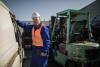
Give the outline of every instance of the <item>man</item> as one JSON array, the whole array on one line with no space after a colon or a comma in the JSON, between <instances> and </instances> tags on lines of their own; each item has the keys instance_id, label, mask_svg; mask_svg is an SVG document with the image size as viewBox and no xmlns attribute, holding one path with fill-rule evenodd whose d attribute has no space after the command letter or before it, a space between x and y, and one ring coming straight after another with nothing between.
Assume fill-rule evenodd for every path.
<instances>
[{"instance_id":1,"label":"man","mask_svg":"<svg viewBox=\"0 0 100 67\"><path fill-rule=\"evenodd\" d=\"M32 59L30 67L47 67L48 59L48 52L50 44L49 30L48 29L44 24L43 25L41 21L40 23L40 14L36 12L35 11L32 15L33 24L35 25L32 25L28 24L18 21L17 19L17 24L21 27L26 29L30 29L28 30L32 29Z\"/></svg>"}]
</instances>

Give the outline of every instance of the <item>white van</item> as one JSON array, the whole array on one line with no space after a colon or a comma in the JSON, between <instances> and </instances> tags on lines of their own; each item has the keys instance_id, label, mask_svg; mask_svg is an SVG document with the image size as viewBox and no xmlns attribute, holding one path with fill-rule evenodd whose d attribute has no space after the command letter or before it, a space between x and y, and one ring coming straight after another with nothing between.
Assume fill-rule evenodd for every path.
<instances>
[{"instance_id":1,"label":"white van","mask_svg":"<svg viewBox=\"0 0 100 67\"><path fill-rule=\"evenodd\" d=\"M11 18L10 11L0 0L0 67L22 67L22 62L20 54L21 55L22 54L20 50L19 52L19 48L18 37L16 41L16 35L15 34L19 35L17 34L19 33L15 31L19 29L17 29L15 28L14 23Z\"/></svg>"}]
</instances>

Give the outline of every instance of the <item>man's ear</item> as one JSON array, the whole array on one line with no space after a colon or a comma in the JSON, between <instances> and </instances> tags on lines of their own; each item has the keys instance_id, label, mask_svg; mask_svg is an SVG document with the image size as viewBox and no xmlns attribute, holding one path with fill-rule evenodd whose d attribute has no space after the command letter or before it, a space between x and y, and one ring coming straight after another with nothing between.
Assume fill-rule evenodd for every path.
<instances>
[{"instance_id":1,"label":"man's ear","mask_svg":"<svg viewBox=\"0 0 100 67\"><path fill-rule=\"evenodd\" d=\"M39 19L40 21L42 17L40 15Z\"/></svg>"}]
</instances>

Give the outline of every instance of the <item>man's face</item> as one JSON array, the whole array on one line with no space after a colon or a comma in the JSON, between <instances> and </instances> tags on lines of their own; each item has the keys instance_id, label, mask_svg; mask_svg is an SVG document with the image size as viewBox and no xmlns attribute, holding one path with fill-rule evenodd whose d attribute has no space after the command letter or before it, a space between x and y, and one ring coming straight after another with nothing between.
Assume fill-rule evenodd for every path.
<instances>
[{"instance_id":1,"label":"man's face","mask_svg":"<svg viewBox=\"0 0 100 67\"><path fill-rule=\"evenodd\" d=\"M33 20L33 23L34 25L38 25L40 22L40 17L35 17L31 19Z\"/></svg>"}]
</instances>

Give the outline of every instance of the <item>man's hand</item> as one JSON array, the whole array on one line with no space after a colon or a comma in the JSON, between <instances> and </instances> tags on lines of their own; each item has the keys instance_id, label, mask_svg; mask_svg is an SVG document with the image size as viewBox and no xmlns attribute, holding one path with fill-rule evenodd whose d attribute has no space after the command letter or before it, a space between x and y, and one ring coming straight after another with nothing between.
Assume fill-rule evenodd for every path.
<instances>
[{"instance_id":1,"label":"man's hand","mask_svg":"<svg viewBox=\"0 0 100 67\"><path fill-rule=\"evenodd\" d=\"M36 52L37 55L40 56L47 56L47 53L42 51L41 49L37 49Z\"/></svg>"},{"instance_id":2,"label":"man's hand","mask_svg":"<svg viewBox=\"0 0 100 67\"><path fill-rule=\"evenodd\" d=\"M41 56L47 56L47 53L41 52Z\"/></svg>"}]
</instances>

